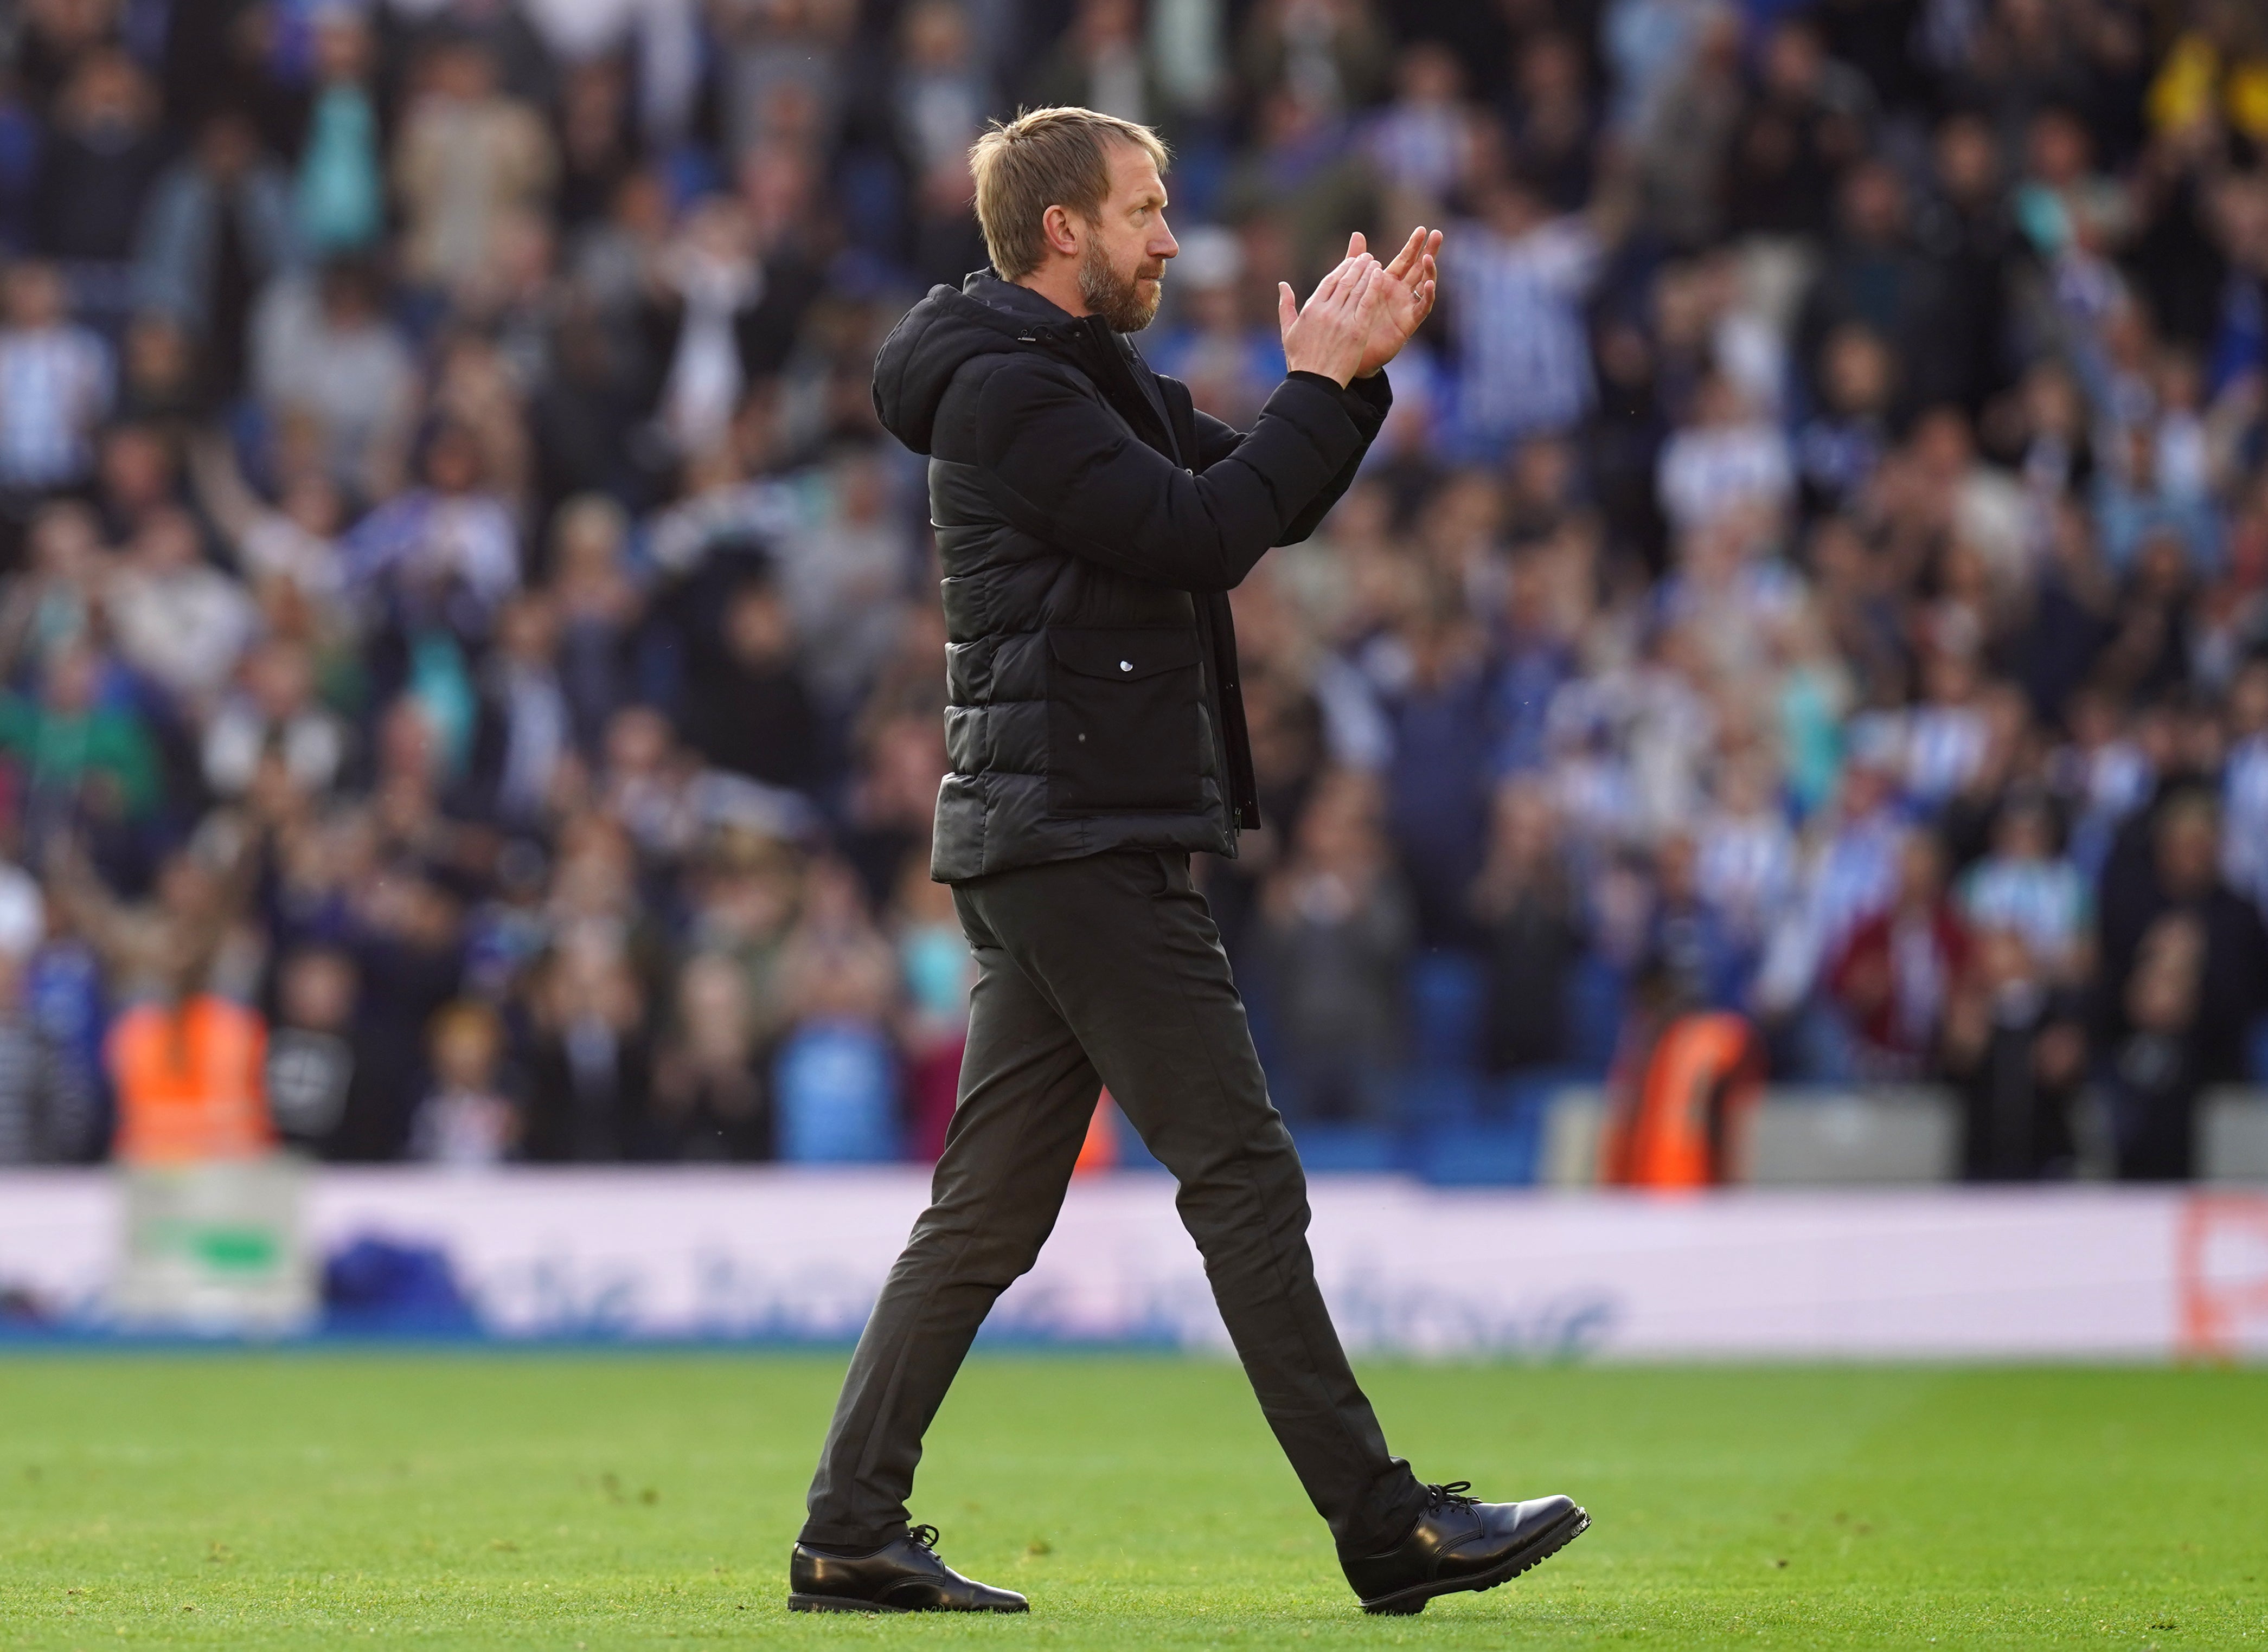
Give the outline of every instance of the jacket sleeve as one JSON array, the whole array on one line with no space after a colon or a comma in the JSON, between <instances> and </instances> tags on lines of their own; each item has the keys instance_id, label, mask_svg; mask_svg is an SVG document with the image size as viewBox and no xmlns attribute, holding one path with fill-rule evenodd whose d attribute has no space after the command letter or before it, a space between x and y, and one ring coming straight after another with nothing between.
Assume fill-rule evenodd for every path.
<instances>
[{"instance_id":1,"label":"jacket sleeve","mask_svg":"<svg viewBox=\"0 0 2268 1652\"><path fill-rule=\"evenodd\" d=\"M1391 390L1383 370L1368 379L1357 379L1344 388L1320 375L1297 372L1288 378L1315 385L1335 397L1362 433L1361 444L1327 486L1287 525L1278 545L1304 542L1351 484L1370 444L1392 404ZM1232 453L1246 436L1200 410L1195 415L1197 423L1200 457L1197 469L1201 475L1218 459Z\"/></svg>"},{"instance_id":2,"label":"jacket sleeve","mask_svg":"<svg viewBox=\"0 0 2268 1652\"><path fill-rule=\"evenodd\" d=\"M1295 525L1342 492L1382 416L1370 397L1350 393L1316 374L1293 373L1274 392L1250 434L1240 436L1215 421L1200 420L1198 463L1186 471L1134 437L1067 370L1017 362L983 376L973 410L974 457L1017 525L1070 552L1131 576L1193 591L1233 590L1270 547L1293 539Z\"/></svg>"},{"instance_id":3,"label":"jacket sleeve","mask_svg":"<svg viewBox=\"0 0 2268 1652\"><path fill-rule=\"evenodd\" d=\"M1344 391L1329 379L1322 380L1337 394L1364 430L1362 443L1326 488L1295 518L1278 543L1285 545L1298 544L1307 539L1351 485L1371 444L1391 407L1392 393L1383 369L1368 379L1355 378Z\"/></svg>"}]
</instances>

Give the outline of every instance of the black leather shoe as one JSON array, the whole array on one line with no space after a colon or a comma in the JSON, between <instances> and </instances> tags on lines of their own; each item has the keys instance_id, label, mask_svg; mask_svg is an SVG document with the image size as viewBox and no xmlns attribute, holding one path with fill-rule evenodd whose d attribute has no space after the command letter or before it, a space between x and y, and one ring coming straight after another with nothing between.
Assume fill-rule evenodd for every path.
<instances>
[{"instance_id":1,"label":"black leather shoe","mask_svg":"<svg viewBox=\"0 0 2268 1652\"><path fill-rule=\"evenodd\" d=\"M966 1579L945 1565L934 1551L939 1533L934 1526L918 1525L894 1542L864 1556L848 1557L823 1553L797 1542L791 1560L790 1610L880 1612L946 1611L1022 1612L1029 1609L1025 1596Z\"/></svg>"},{"instance_id":2,"label":"black leather shoe","mask_svg":"<svg viewBox=\"0 0 2268 1652\"><path fill-rule=\"evenodd\" d=\"M1469 1481L1427 1487L1428 1506L1409 1534L1393 1549L1371 1557L1343 1560L1343 1568L1367 1613L1412 1614L1421 1612L1428 1599L1449 1592L1488 1590L1513 1579L1557 1552L1589 1527L1588 1514L1565 1496L1557 1495L1513 1503L1490 1504L1467 1495Z\"/></svg>"}]
</instances>

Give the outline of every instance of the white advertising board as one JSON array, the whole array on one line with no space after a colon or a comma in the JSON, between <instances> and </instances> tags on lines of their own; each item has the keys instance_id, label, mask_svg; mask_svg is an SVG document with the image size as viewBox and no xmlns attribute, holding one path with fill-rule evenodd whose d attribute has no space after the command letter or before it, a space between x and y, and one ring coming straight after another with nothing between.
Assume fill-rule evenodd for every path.
<instances>
[{"instance_id":1,"label":"white advertising board","mask_svg":"<svg viewBox=\"0 0 2268 1652\"><path fill-rule=\"evenodd\" d=\"M1693 1196L1441 1190L1393 1178L1323 1178L1314 1182L1311 1240L1322 1287L1348 1342L1361 1351L1419 1356L2114 1359L2268 1356L2268 1193L2100 1187L1727 1192ZM516 1170L490 1174L339 1168L310 1178L301 1222L315 1254L371 1235L443 1250L490 1333L503 1337L833 1341L853 1337L927 1193L921 1170ZM1000 1300L987 1334L1042 1342L1123 1342L1225 1349L1226 1339L1165 1178L1129 1172L1080 1179L1037 1267ZM92 1171L0 1174L0 1286L48 1305L73 1327L108 1325L124 1218L113 1179Z\"/></svg>"}]
</instances>

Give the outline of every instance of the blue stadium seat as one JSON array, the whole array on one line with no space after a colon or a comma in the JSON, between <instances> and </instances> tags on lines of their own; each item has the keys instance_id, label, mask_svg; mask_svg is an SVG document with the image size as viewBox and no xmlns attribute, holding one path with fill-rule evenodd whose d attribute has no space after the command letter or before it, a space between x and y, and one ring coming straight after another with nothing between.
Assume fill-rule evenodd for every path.
<instances>
[{"instance_id":1,"label":"blue stadium seat","mask_svg":"<svg viewBox=\"0 0 2268 1652\"><path fill-rule=\"evenodd\" d=\"M1536 1132L1527 1121L1492 1121L1440 1125L1420 1132L1415 1139L1412 1169L1426 1182L1439 1186L1489 1186L1525 1185L1534 1180Z\"/></svg>"},{"instance_id":2,"label":"blue stadium seat","mask_svg":"<svg viewBox=\"0 0 2268 1652\"><path fill-rule=\"evenodd\" d=\"M1398 1076L1394 1087L1395 1118L1405 1130L1422 1130L1437 1126L1470 1122L1480 1117L1486 1085L1480 1075L1470 1068L1449 1069L1418 1066Z\"/></svg>"},{"instance_id":3,"label":"blue stadium seat","mask_svg":"<svg viewBox=\"0 0 2268 1652\"><path fill-rule=\"evenodd\" d=\"M1313 1121L1294 1126L1292 1132L1303 1166L1311 1172L1387 1172L1400 1167L1401 1146L1393 1129L1386 1126Z\"/></svg>"},{"instance_id":4,"label":"blue stadium seat","mask_svg":"<svg viewBox=\"0 0 2268 1652\"><path fill-rule=\"evenodd\" d=\"M1412 1064L1420 1070L1468 1072L1476 1069L1480 1062L1486 980L1482 963L1469 954L1433 950L1418 956L1411 964L1409 979L1410 1044Z\"/></svg>"}]
</instances>

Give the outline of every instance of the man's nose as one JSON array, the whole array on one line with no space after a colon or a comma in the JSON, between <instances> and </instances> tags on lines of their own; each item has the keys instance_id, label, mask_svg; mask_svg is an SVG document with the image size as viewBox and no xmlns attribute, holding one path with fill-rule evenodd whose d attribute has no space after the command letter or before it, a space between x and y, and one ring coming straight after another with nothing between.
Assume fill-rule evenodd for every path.
<instances>
[{"instance_id":1,"label":"man's nose","mask_svg":"<svg viewBox=\"0 0 2268 1652\"><path fill-rule=\"evenodd\" d=\"M1156 224L1157 234L1147 249L1152 256L1162 259L1171 259L1178 254L1178 243L1161 215Z\"/></svg>"}]
</instances>

